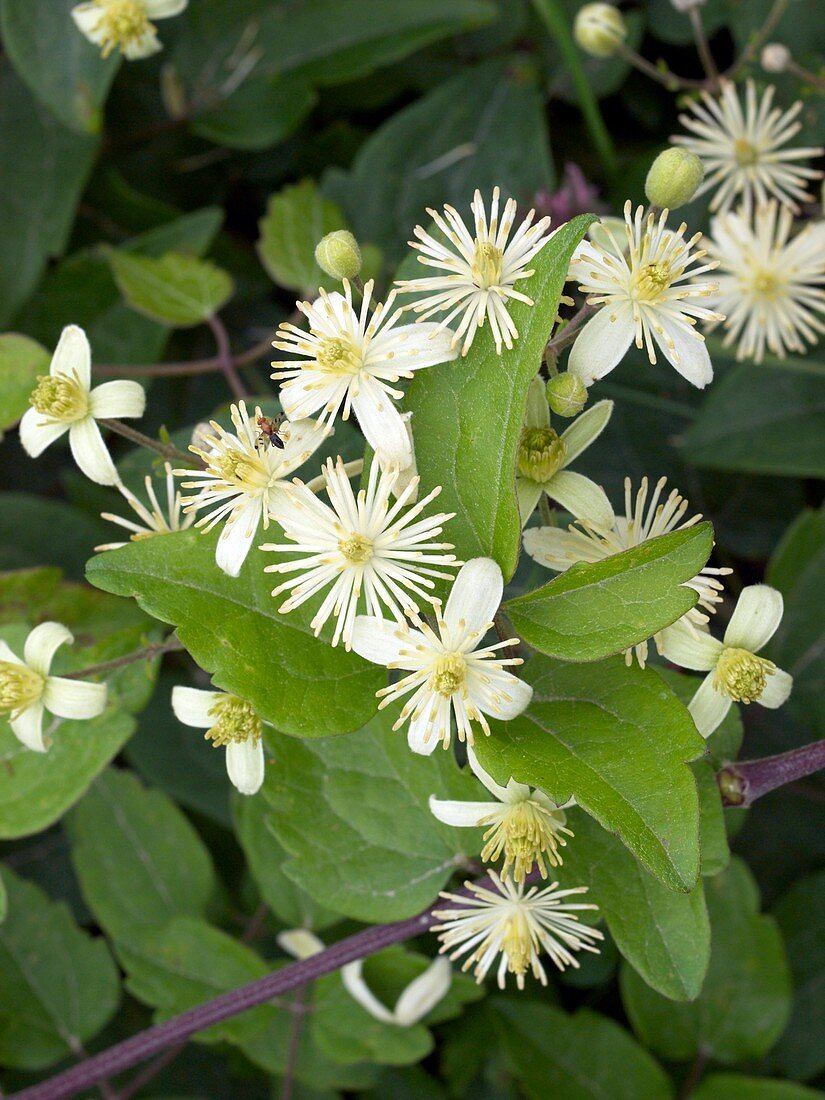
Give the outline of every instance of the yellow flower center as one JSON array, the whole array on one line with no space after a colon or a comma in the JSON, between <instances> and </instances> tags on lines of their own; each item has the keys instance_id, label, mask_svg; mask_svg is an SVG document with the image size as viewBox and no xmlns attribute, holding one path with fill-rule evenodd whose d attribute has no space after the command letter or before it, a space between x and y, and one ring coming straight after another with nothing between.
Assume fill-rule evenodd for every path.
<instances>
[{"instance_id":1,"label":"yellow flower center","mask_svg":"<svg viewBox=\"0 0 825 1100\"><path fill-rule=\"evenodd\" d=\"M503 257L503 251L490 243L476 240L474 258L471 268L471 272L474 282L480 289L485 290L493 286L500 285L502 277Z\"/></svg>"},{"instance_id":2,"label":"yellow flower center","mask_svg":"<svg viewBox=\"0 0 825 1100\"><path fill-rule=\"evenodd\" d=\"M518 883L524 882L533 865L537 865L543 877L546 877L545 857L550 866L559 866L563 861L557 850L567 844L562 834L573 835L565 826L566 817L563 811L551 809L539 802L531 799L525 799L509 806L501 818L484 834L485 846L480 856L485 863L497 861L503 851L505 859L501 874L505 876L511 866L513 870L513 880Z\"/></svg>"},{"instance_id":3,"label":"yellow flower center","mask_svg":"<svg viewBox=\"0 0 825 1100\"><path fill-rule=\"evenodd\" d=\"M772 674L776 667L773 662L755 655L746 650L733 647L726 647L721 654L714 673L713 685L716 690L728 695L732 700L748 704L760 697L766 686L768 675Z\"/></svg>"},{"instance_id":4,"label":"yellow flower center","mask_svg":"<svg viewBox=\"0 0 825 1100\"><path fill-rule=\"evenodd\" d=\"M518 469L522 475L539 483L544 483L550 480L561 467L566 457L567 448L564 442L552 428L528 427L523 429L518 452Z\"/></svg>"},{"instance_id":5,"label":"yellow flower center","mask_svg":"<svg viewBox=\"0 0 825 1100\"><path fill-rule=\"evenodd\" d=\"M759 158L758 150L753 144L744 139L737 139L734 143L734 157L737 164L741 167L747 167L756 164Z\"/></svg>"},{"instance_id":6,"label":"yellow flower center","mask_svg":"<svg viewBox=\"0 0 825 1100\"><path fill-rule=\"evenodd\" d=\"M83 418L88 413L88 394L75 375L38 376L37 385L29 400L37 412L55 421L71 423Z\"/></svg>"},{"instance_id":7,"label":"yellow flower center","mask_svg":"<svg viewBox=\"0 0 825 1100\"><path fill-rule=\"evenodd\" d=\"M101 35L102 57L107 58L116 47L122 50L138 41L145 35L154 31L156 27L149 21L143 0L95 0L102 9L100 19L94 31Z\"/></svg>"},{"instance_id":8,"label":"yellow flower center","mask_svg":"<svg viewBox=\"0 0 825 1100\"><path fill-rule=\"evenodd\" d=\"M502 944L503 951L507 959L508 971L521 980L527 971L532 955L532 942L529 925L527 919L522 911L519 909L514 911L508 921ZM522 982L518 981L519 987L522 988Z\"/></svg>"},{"instance_id":9,"label":"yellow flower center","mask_svg":"<svg viewBox=\"0 0 825 1100\"><path fill-rule=\"evenodd\" d=\"M205 733L205 738L213 741L214 747L225 746L233 742L242 743L251 738L256 742L260 739L262 732L262 723L251 704L233 695L225 695L218 698L208 712L209 716L215 718L215 724Z\"/></svg>"},{"instance_id":10,"label":"yellow flower center","mask_svg":"<svg viewBox=\"0 0 825 1100\"><path fill-rule=\"evenodd\" d=\"M450 697L463 685L466 677L466 663L464 657L458 653L444 654L436 660L430 680L431 689L445 697Z\"/></svg>"},{"instance_id":11,"label":"yellow flower center","mask_svg":"<svg viewBox=\"0 0 825 1100\"><path fill-rule=\"evenodd\" d=\"M756 273L752 279L751 284L752 290L758 295L770 301L776 300L782 284L774 273L767 271L761 271Z\"/></svg>"},{"instance_id":12,"label":"yellow flower center","mask_svg":"<svg viewBox=\"0 0 825 1100\"><path fill-rule=\"evenodd\" d=\"M670 286L672 274L670 265L666 262L658 262L645 265L638 271L635 281L635 296L638 301L652 301L658 298L664 290Z\"/></svg>"},{"instance_id":13,"label":"yellow flower center","mask_svg":"<svg viewBox=\"0 0 825 1100\"><path fill-rule=\"evenodd\" d=\"M272 474L260 457L253 457L245 452L233 449L229 449L218 455L207 455L210 466L224 482L236 485L245 492L268 488Z\"/></svg>"},{"instance_id":14,"label":"yellow flower center","mask_svg":"<svg viewBox=\"0 0 825 1100\"><path fill-rule=\"evenodd\" d=\"M316 354L316 358L319 365L323 370L336 375L355 375L360 371L363 365L363 360L361 354L352 341L346 338L329 338L321 341Z\"/></svg>"},{"instance_id":15,"label":"yellow flower center","mask_svg":"<svg viewBox=\"0 0 825 1100\"><path fill-rule=\"evenodd\" d=\"M366 562L373 556L374 550L372 540L360 534L353 534L346 538L339 540L338 547L345 559L352 564L362 564Z\"/></svg>"},{"instance_id":16,"label":"yellow flower center","mask_svg":"<svg viewBox=\"0 0 825 1100\"><path fill-rule=\"evenodd\" d=\"M0 661L0 713L15 713L26 709L41 697L45 684L44 678L25 665L7 661Z\"/></svg>"}]
</instances>

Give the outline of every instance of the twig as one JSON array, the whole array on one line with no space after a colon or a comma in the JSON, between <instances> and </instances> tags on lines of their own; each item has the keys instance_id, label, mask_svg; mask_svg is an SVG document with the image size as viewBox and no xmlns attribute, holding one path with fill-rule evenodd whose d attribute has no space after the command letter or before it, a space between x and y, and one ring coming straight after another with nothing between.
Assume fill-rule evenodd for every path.
<instances>
[{"instance_id":1,"label":"twig","mask_svg":"<svg viewBox=\"0 0 825 1100\"><path fill-rule=\"evenodd\" d=\"M217 356L207 358L165 363L145 364L92 364L93 371L106 376L166 377L199 375L218 371L222 369L221 359ZM257 343L245 351L231 357L235 368L247 366L271 351L272 346L270 338Z\"/></svg>"},{"instance_id":2,"label":"twig","mask_svg":"<svg viewBox=\"0 0 825 1100\"><path fill-rule=\"evenodd\" d=\"M705 80L698 80L682 77L668 71L663 71L622 42L618 42L616 46L616 52L625 60L640 71L672 92L689 89L705 88L709 83Z\"/></svg>"},{"instance_id":3,"label":"twig","mask_svg":"<svg viewBox=\"0 0 825 1100\"><path fill-rule=\"evenodd\" d=\"M164 444L125 424L120 420L100 418L97 422L102 426L137 444L145 447L158 453L168 460L175 459L186 464L187 467L192 467L195 461L191 455L181 451L172 444Z\"/></svg>"},{"instance_id":4,"label":"twig","mask_svg":"<svg viewBox=\"0 0 825 1100\"><path fill-rule=\"evenodd\" d=\"M162 642L150 644L121 657L97 664L81 670L64 674L63 679L84 679L91 676L101 674L141 660L148 660L163 654L183 650L183 644L173 635Z\"/></svg>"},{"instance_id":5,"label":"twig","mask_svg":"<svg viewBox=\"0 0 825 1100\"><path fill-rule=\"evenodd\" d=\"M597 307L585 301L576 313L546 343L544 355L545 359L551 356L556 360L561 351L576 339L579 330L587 319L595 312Z\"/></svg>"},{"instance_id":6,"label":"twig","mask_svg":"<svg viewBox=\"0 0 825 1100\"><path fill-rule=\"evenodd\" d=\"M825 739L784 753L760 759L726 764L718 772L717 779L724 805L747 807L760 797L779 787L815 773L825 767Z\"/></svg>"},{"instance_id":7,"label":"twig","mask_svg":"<svg viewBox=\"0 0 825 1100\"><path fill-rule=\"evenodd\" d=\"M698 7L691 7L688 11L689 18L692 26L697 48L704 70L713 90L717 90L720 82L719 72L714 59L704 30L700 11Z\"/></svg>"},{"instance_id":8,"label":"twig","mask_svg":"<svg viewBox=\"0 0 825 1100\"><path fill-rule=\"evenodd\" d=\"M773 7L769 13L762 27L751 41L742 54L727 71L724 75L726 79L733 80L742 68L754 59L761 47L766 41L782 17L787 6L788 0L775 0Z\"/></svg>"},{"instance_id":9,"label":"twig","mask_svg":"<svg viewBox=\"0 0 825 1100\"><path fill-rule=\"evenodd\" d=\"M215 338L217 349L217 360L226 380L236 399L243 400L248 396L242 381L238 373L232 356L229 338L225 325L217 315L212 315L206 320Z\"/></svg>"},{"instance_id":10,"label":"twig","mask_svg":"<svg viewBox=\"0 0 825 1100\"><path fill-rule=\"evenodd\" d=\"M289 1044L283 1079L281 1094L281 1100L292 1100L295 1075L305 1014L301 1009L303 1009L307 994L307 987L298 990L293 1000L293 1014L290 1031Z\"/></svg>"},{"instance_id":11,"label":"twig","mask_svg":"<svg viewBox=\"0 0 825 1100\"><path fill-rule=\"evenodd\" d=\"M688 1100L699 1083L710 1058L710 1051L703 1045L699 1049L686 1079L680 1092L680 1100Z\"/></svg>"}]
</instances>

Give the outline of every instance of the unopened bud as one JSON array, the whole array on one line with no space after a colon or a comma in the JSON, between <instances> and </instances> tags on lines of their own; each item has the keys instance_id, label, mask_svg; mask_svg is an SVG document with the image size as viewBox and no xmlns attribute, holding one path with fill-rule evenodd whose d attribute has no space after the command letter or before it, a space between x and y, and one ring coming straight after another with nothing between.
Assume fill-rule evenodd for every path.
<instances>
[{"instance_id":1,"label":"unopened bud","mask_svg":"<svg viewBox=\"0 0 825 1100\"><path fill-rule=\"evenodd\" d=\"M546 389L547 399L551 410L558 415L569 419L579 414L587 404L588 396L587 388L579 377L568 373L564 373L553 376L548 382Z\"/></svg>"},{"instance_id":2,"label":"unopened bud","mask_svg":"<svg viewBox=\"0 0 825 1100\"><path fill-rule=\"evenodd\" d=\"M775 73L781 73L786 71L791 60L791 54L789 49L785 45L775 42L765 45L761 53L760 59L762 67L766 72Z\"/></svg>"},{"instance_id":3,"label":"unopened bud","mask_svg":"<svg viewBox=\"0 0 825 1100\"><path fill-rule=\"evenodd\" d=\"M671 0L671 4L677 11L686 12L694 8L702 6L707 0Z\"/></svg>"},{"instance_id":4,"label":"unopened bud","mask_svg":"<svg viewBox=\"0 0 825 1100\"><path fill-rule=\"evenodd\" d=\"M694 153L684 148L672 147L659 154L654 161L647 175L645 187L646 195L650 203L659 208L673 210L689 202L695 195L704 178L704 169L701 159Z\"/></svg>"},{"instance_id":5,"label":"unopened bud","mask_svg":"<svg viewBox=\"0 0 825 1100\"><path fill-rule=\"evenodd\" d=\"M324 272L336 279L342 280L355 278L360 272L362 265L362 255L357 241L353 234L346 230L339 230L324 236L315 249L315 259Z\"/></svg>"},{"instance_id":6,"label":"unopened bud","mask_svg":"<svg viewBox=\"0 0 825 1100\"><path fill-rule=\"evenodd\" d=\"M575 40L582 50L594 57L603 58L613 56L618 46L624 41L627 32L623 17L619 10L609 3L590 3L581 8L576 16L573 31Z\"/></svg>"}]
</instances>

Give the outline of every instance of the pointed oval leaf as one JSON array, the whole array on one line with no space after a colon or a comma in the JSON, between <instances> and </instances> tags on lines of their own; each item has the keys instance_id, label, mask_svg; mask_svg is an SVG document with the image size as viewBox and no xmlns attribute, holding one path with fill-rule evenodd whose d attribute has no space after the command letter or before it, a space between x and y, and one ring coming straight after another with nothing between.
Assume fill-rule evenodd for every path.
<instances>
[{"instance_id":1,"label":"pointed oval leaf","mask_svg":"<svg viewBox=\"0 0 825 1100\"><path fill-rule=\"evenodd\" d=\"M170 252L158 258L122 251L109 250L108 256L117 285L129 305L143 315L162 323L179 327L186 327L200 324L219 311L233 294L234 286L231 276L211 262L181 253Z\"/></svg>"}]
</instances>

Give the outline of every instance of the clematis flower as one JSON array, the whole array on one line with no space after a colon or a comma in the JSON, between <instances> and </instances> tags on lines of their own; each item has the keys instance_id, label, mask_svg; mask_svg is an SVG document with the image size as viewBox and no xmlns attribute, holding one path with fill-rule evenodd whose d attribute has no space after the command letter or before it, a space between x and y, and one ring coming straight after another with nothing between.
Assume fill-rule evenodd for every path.
<instances>
[{"instance_id":1,"label":"clematis flower","mask_svg":"<svg viewBox=\"0 0 825 1100\"><path fill-rule=\"evenodd\" d=\"M143 59L160 51L162 46L157 36L156 29L151 20L173 17L185 11L189 0L88 0L75 6L71 12L74 22L83 35L94 44L101 47L101 54L105 59L117 48L127 60Z\"/></svg>"},{"instance_id":2,"label":"clematis flower","mask_svg":"<svg viewBox=\"0 0 825 1100\"><path fill-rule=\"evenodd\" d=\"M227 772L230 780L240 793L246 795L254 795L263 783L265 767L264 752L261 738L263 723L250 703L234 695L225 692L204 690L183 686L174 686L171 699L174 715L185 725L207 730L205 737L213 742L214 747L225 747Z\"/></svg>"},{"instance_id":3,"label":"clematis flower","mask_svg":"<svg viewBox=\"0 0 825 1100\"><path fill-rule=\"evenodd\" d=\"M46 753L51 739L43 733L43 720L46 712L65 719L91 719L102 713L106 706L107 692L105 684L53 676L48 673L55 653L62 644L71 644L74 640L69 630L60 623L48 621L36 626L27 637L22 661L5 642L0 640L0 714L8 715L10 727L20 742L33 751Z\"/></svg>"},{"instance_id":4,"label":"clematis flower","mask_svg":"<svg viewBox=\"0 0 825 1100\"><path fill-rule=\"evenodd\" d=\"M120 483L117 488L141 523L109 513L102 513L100 517L115 524L130 532L129 541L139 541L158 535L186 529L194 522L194 514L183 515L180 493L176 491L172 469L170 463L165 463L167 508L166 515L157 497L151 475L145 477L145 486L150 508L146 507L128 488ZM127 542L115 542L94 547L97 553L126 546Z\"/></svg>"},{"instance_id":5,"label":"clematis flower","mask_svg":"<svg viewBox=\"0 0 825 1100\"><path fill-rule=\"evenodd\" d=\"M109 381L91 390L91 349L84 330L75 324L64 328L51 362L49 376L38 377L38 383L30 398L31 408L23 415L20 425L20 441L30 457L38 457L48 446L67 432L73 456L83 473L93 481L103 485L116 485L120 481L116 469L103 440L96 419L104 419L142 416L145 406L145 392L137 382L125 380Z\"/></svg>"},{"instance_id":6,"label":"clematis flower","mask_svg":"<svg viewBox=\"0 0 825 1100\"><path fill-rule=\"evenodd\" d=\"M721 643L704 630L697 630L682 620L664 630L662 648L665 657L680 667L708 672L688 707L699 732L706 738L720 725L734 701L745 703L757 702L771 709L779 708L790 695L794 679L771 661L757 655L777 630L783 614L783 599L781 593L768 585L758 584L743 589Z\"/></svg>"}]
</instances>

